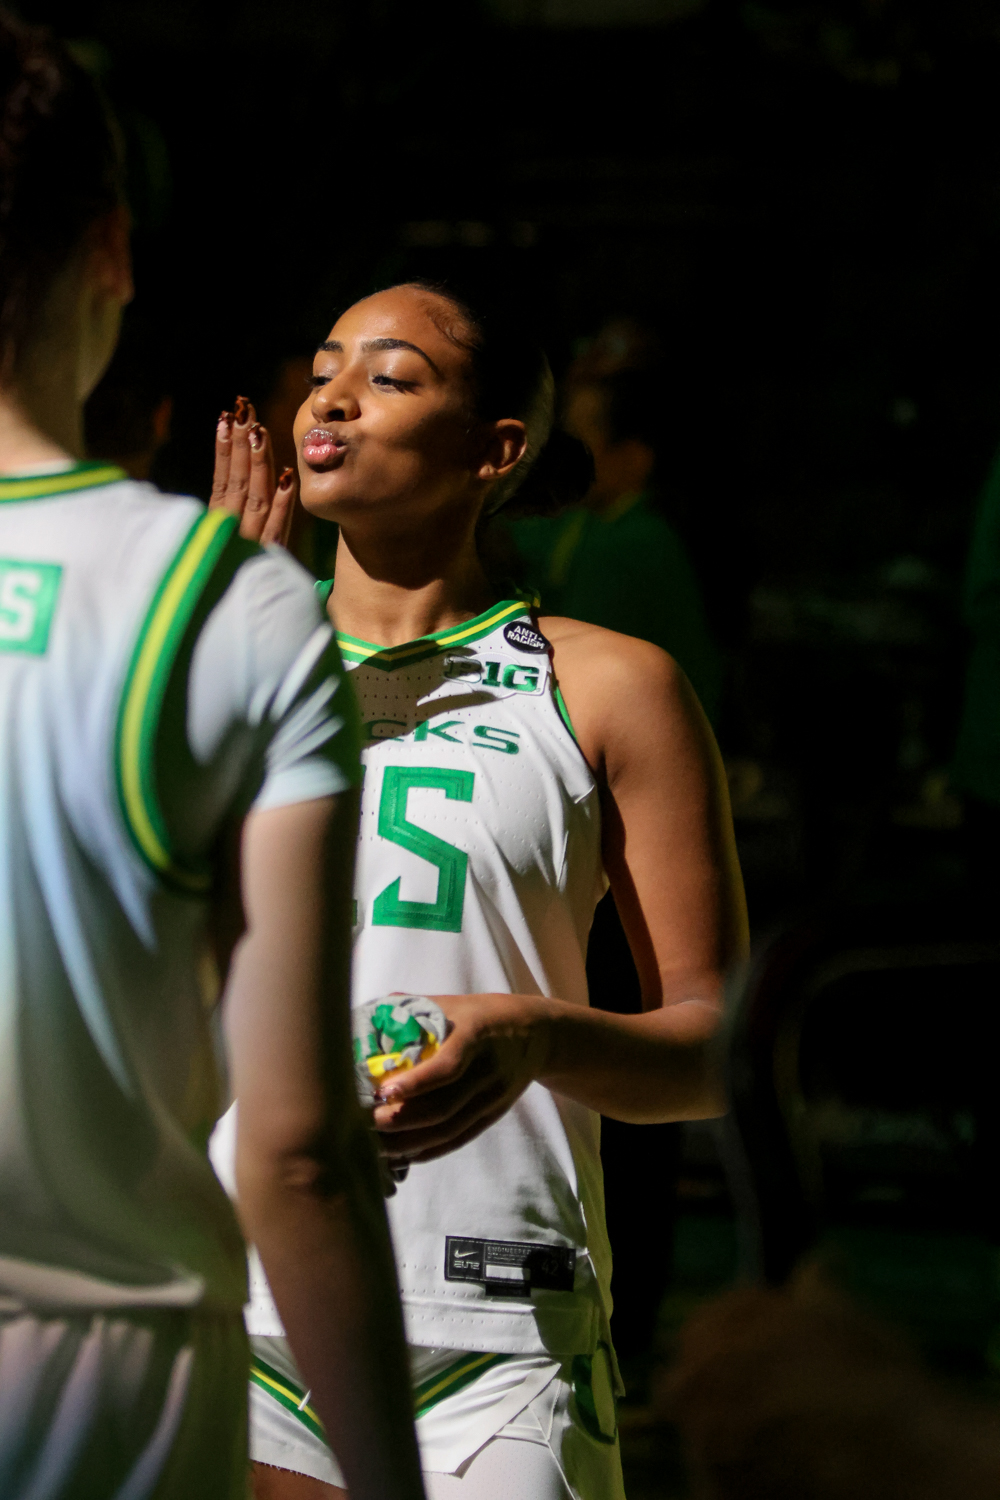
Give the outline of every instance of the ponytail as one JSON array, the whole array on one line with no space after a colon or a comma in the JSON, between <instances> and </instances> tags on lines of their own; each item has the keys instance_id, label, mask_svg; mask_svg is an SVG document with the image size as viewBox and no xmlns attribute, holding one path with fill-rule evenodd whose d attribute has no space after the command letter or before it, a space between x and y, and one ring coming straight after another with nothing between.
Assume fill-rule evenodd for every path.
<instances>
[{"instance_id":1,"label":"ponytail","mask_svg":"<svg viewBox=\"0 0 1000 1500\"><path fill-rule=\"evenodd\" d=\"M594 464L590 451L583 442L558 428L552 428L546 442L509 500L504 503L505 513L513 517L554 514L581 501L594 483Z\"/></svg>"},{"instance_id":2,"label":"ponytail","mask_svg":"<svg viewBox=\"0 0 1000 1500\"><path fill-rule=\"evenodd\" d=\"M47 30L30 26L0 8L0 375L8 377L31 335L54 278L64 269L91 223L122 201L120 153L113 123L94 82Z\"/></svg>"}]
</instances>

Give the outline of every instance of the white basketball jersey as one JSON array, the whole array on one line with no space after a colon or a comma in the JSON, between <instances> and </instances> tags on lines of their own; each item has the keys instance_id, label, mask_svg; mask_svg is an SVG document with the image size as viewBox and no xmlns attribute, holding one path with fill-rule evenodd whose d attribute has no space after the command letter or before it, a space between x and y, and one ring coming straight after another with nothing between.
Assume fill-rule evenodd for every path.
<instances>
[{"instance_id":1,"label":"white basketball jersey","mask_svg":"<svg viewBox=\"0 0 1000 1500\"><path fill-rule=\"evenodd\" d=\"M167 498L106 465L87 464L36 477L0 477L0 1310L190 1305L238 1309L245 1296L245 1252L231 1208L209 1165L204 1147L220 1103L202 974L211 850L223 820L262 796L272 805L336 792L349 783L351 755L345 739L345 770L330 759L342 720L333 716L336 650L308 579L293 561L239 541L236 518L191 499Z\"/></svg>"},{"instance_id":2,"label":"white basketball jersey","mask_svg":"<svg viewBox=\"0 0 1000 1500\"><path fill-rule=\"evenodd\" d=\"M541 994L586 1006L585 954L594 908L604 891L598 788L572 733L553 676L549 650L522 601L507 601L464 624L397 648L382 649L342 634L337 638L362 710L364 781L357 868L353 995L356 1005L398 990L426 994L505 992ZM610 1273L596 1113L533 1083L503 1119L454 1154L413 1167L388 1205L411 1344L504 1352L591 1353L608 1326Z\"/></svg>"}]
</instances>

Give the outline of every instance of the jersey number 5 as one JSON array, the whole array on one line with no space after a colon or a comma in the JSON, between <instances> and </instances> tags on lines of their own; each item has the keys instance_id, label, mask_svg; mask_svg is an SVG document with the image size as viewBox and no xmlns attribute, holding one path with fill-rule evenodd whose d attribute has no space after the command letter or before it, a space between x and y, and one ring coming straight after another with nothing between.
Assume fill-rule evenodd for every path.
<instances>
[{"instance_id":1,"label":"jersey number 5","mask_svg":"<svg viewBox=\"0 0 1000 1500\"><path fill-rule=\"evenodd\" d=\"M442 791L447 799L472 802L475 773L456 769L390 766L385 768L378 817L378 833L438 868L437 899L431 902L400 899L400 877L388 885L374 900L371 924L459 933L462 923L468 857L465 852L410 822L407 817L408 795L413 788Z\"/></svg>"}]
</instances>

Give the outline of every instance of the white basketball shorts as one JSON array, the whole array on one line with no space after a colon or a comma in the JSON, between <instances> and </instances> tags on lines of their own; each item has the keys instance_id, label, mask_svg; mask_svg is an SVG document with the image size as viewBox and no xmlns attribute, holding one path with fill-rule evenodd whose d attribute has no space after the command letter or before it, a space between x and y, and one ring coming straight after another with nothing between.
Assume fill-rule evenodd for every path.
<instances>
[{"instance_id":1,"label":"white basketball shorts","mask_svg":"<svg viewBox=\"0 0 1000 1500\"><path fill-rule=\"evenodd\" d=\"M247 1489L246 1381L250 1357L241 1313L211 1315L193 1311L128 1309L127 1314L116 1311L40 1317L23 1313L0 1314L0 1495L5 1500L245 1500Z\"/></svg>"},{"instance_id":2,"label":"white basketball shorts","mask_svg":"<svg viewBox=\"0 0 1000 1500\"><path fill-rule=\"evenodd\" d=\"M427 1500L506 1500L512 1492L526 1500L624 1500L614 1406L612 1365L602 1345L592 1359L576 1358L562 1364L547 1357L494 1355L410 1348L418 1431ZM284 1338L251 1335L250 1452L255 1461L291 1470L343 1488L345 1482Z\"/></svg>"}]
</instances>

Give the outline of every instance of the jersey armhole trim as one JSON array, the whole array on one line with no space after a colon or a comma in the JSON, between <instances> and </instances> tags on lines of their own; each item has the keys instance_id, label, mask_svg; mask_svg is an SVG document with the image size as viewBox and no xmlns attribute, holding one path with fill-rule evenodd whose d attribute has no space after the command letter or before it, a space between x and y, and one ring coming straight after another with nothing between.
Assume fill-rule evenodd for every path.
<instances>
[{"instance_id":1,"label":"jersey armhole trim","mask_svg":"<svg viewBox=\"0 0 1000 1500\"><path fill-rule=\"evenodd\" d=\"M209 581L238 528L238 518L221 508L200 515L189 530L159 584L141 628L127 673L120 703L115 740L115 774L120 806L130 839L146 864L169 886L187 895L201 896L211 888L211 874L207 867L185 867L172 853L155 783L155 744L165 692L186 629ZM234 561L237 567L246 557L242 547Z\"/></svg>"},{"instance_id":2,"label":"jersey armhole trim","mask_svg":"<svg viewBox=\"0 0 1000 1500\"><path fill-rule=\"evenodd\" d=\"M597 776L593 768L590 764L581 746L558 682L555 677L553 664L551 679L553 700L555 704L560 720L572 739L581 762L585 766L593 787L599 787Z\"/></svg>"},{"instance_id":3,"label":"jersey armhole trim","mask_svg":"<svg viewBox=\"0 0 1000 1500\"><path fill-rule=\"evenodd\" d=\"M561 719L575 742L579 745L579 742L559 685L553 677L553 689L555 702Z\"/></svg>"}]
</instances>

